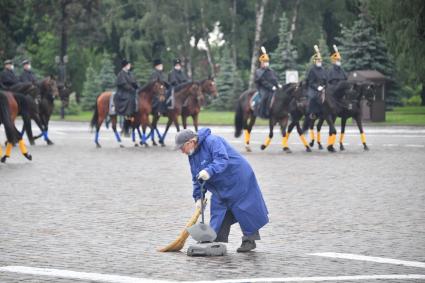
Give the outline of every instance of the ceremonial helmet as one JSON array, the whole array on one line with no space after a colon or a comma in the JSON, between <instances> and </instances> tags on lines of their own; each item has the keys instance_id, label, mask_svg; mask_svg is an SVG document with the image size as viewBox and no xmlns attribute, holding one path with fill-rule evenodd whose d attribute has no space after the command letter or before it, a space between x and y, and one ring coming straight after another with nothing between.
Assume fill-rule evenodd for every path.
<instances>
[{"instance_id":1,"label":"ceremonial helmet","mask_svg":"<svg viewBox=\"0 0 425 283\"><path fill-rule=\"evenodd\" d=\"M315 61L320 61L318 60L322 61L322 57L321 56L320 51L317 45L314 45L315 54L312 57L312 62L315 63L317 62Z\"/></svg>"},{"instance_id":2,"label":"ceremonial helmet","mask_svg":"<svg viewBox=\"0 0 425 283\"><path fill-rule=\"evenodd\" d=\"M267 55L266 50L262 45L261 49L261 53L262 53L259 57L259 61L262 62L269 62L270 60L268 54Z\"/></svg>"},{"instance_id":3,"label":"ceremonial helmet","mask_svg":"<svg viewBox=\"0 0 425 283\"><path fill-rule=\"evenodd\" d=\"M341 56L336 45L333 45L334 52L330 57L332 63L336 63L334 62L339 61L341 60Z\"/></svg>"}]
</instances>

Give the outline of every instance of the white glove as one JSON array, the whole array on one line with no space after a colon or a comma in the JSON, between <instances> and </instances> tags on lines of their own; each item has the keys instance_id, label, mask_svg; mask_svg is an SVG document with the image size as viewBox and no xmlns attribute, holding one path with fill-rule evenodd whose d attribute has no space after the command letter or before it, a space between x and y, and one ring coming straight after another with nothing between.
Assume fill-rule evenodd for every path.
<instances>
[{"instance_id":1,"label":"white glove","mask_svg":"<svg viewBox=\"0 0 425 283\"><path fill-rule=\"evenodd\" d=\"M281 89L282 87L282 85L280 84L278 84L278 88Z\"/></svg>"},{"instance_id":2,"label":"white glove","mask_svg":"<svg viewBox=\"0 0 425 283\"><path fill-rule=\"evenodd\" d=\"M323 86L318 86L317 90L320 91L324 90L323 89Z\"/></svg>"},{"instance_id":3,"label":"white glove","mask_svg":"<svg viewBox=\"0 0 425 283\"><path fill-rule=\"evenodd\" d=\"M198 175L198 179L203 179L201 180L207 181L210 177L210 176L206 170L201 170Z\"/></svg>"},{"instance_id":4,"label":"white glove","mask_svg":"<svg viewBox=\"0 0 425 283\"><path fill-rule=\"evenodd\" d=\"M202 205L202 203L201 199L198 199L195 203L195 208L197 209L201 209Z\"/></svg>"},{"instance_id":5,"label":"white glove","mask_svg":"<svg viewBox=\"0 0 425 283\"><path fill-rule=\"evenodd\" d=\"M276 86L273 86L272 89L274 91L277 89Z\"/></svg>"}]
</instances>

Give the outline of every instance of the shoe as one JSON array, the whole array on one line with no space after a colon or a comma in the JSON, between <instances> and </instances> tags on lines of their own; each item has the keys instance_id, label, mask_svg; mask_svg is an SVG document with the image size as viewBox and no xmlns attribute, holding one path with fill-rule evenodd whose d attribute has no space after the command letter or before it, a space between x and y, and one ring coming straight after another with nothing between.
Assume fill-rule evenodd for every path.
<instances>
[{"instance_id":1,"label":"shoe","mask_svg":"<svg viewBox=\"0 0 425 283\"><path fill-rule=\"evenodd\" d=\"M237 250L237 252L248 252L256 248L256 244L254 240L243 240L243 241L241 245Z\"/></svg>"}]
</instances>

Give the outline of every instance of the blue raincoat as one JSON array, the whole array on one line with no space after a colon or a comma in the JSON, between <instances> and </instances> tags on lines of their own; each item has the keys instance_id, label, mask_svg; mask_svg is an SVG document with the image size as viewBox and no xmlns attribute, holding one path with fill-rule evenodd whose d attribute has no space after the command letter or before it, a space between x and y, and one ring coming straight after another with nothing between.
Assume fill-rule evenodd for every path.
<instances>
[{"instance_id":1,"label":"blue raincoat","mask_svg":"<svg viewBox=\"0 0 425 283\"><path fill-rule=\"evenodd\" d=\"M198 145L195 151L189 158L191 168L193 187L193 197L195 201L201 198L200 185L196 177L201 170L205 169L211 177L206 183L205 188L212 193L211 202L211 215L210 226L218 233L227 211L230 210L240 224L243 234L248 236L253 234L266 224L268 223L268 212L254 173L247 160L234 149L222 138L211 134L210 128L203 128L198 131Z\"/></svg>"}]
</instances>

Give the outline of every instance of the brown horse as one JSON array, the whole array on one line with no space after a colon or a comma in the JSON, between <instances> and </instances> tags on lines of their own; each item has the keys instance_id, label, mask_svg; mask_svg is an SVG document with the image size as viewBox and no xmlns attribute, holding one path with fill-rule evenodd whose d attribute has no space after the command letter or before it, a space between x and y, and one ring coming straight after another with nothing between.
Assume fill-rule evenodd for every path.
<instances>
[{"instance_id":1,"label":"brown horse","mask_svg":"<svg viewBox=\"0 0 425 283\"><path fill-rule=\"evenodd\" d=\"M40 93L40 97L39 102L36 106L37 108L31 114L31 118L35 121L39 128L41 132L40 134L34 137L34 140L43 137L48 145L53 145L53 142L49 139L48 134L48 127L51 115L53 111L54 105L54 99L59 97L59 92L55 78L52 76L48 76L38 83L38 88Z\"/></svg>"},{"instance_id":2,"label":"brown horse","mask_svg":"<svg viewBox=\"0 0 425 283\"><path fill-rule=\"evenodd\" d=\"M200 81L199 84L201 88L202 95L198 97L193 96L189 98L183 107L181 115L183 128L186 129L187 127L187 119L189 116L192 117L194 127L196 132L198 129L198 117L202 107L205 102L205 94L210 94L214 98L218 97L218 93L214 79L210 77L210 78Z\"/></svg>"},{"instance_id":3,"label":"brown horse","mask_svg":"<svg viewBox=\"0 0 425 283\"><path fill-rule=\"evenodd\" d=\"M164 99L165 85L159 80L158 81L154 81L146 85L142 88L138 90L138 111L133 122L131 124L134 131L141 124L143 129L150 125L149 120L149 114L151 111L152 97L157 95L162 102ZM117 131L117 115L109 115L110 100L113 92L103 92L97 99L95 107L95 111L91 121L91 128L96 127L95 143L98 148L102 147L99 142L99 131L103 122L108 115L110 116L112 122L112 126L117 142L123 147L119 133Z\"/></svg>"},{"instance_id":4,"label":"brown horse","mask_svg":"<svg viewBox=\"0 0 425 283\"><path fill-rule=\"evenodd\" d=\"M12 148L17 142L21 152L28 160L32 160L32 157L29 153L22 138L22 136L16 128L14 124L14 121L18 114L18 104L14 96L11 92L0 92L0 124L4 125L7 140L6 147L5 155L1 159L2 164L7 161L5 160L10 157ZM2 151L0 146L0 155L2 155Z\"/></svg>"},{"instance_id":5,"label":"brown horse","mask_svg":"<svg viewBox=\"0 0 425 283\"><path fill-rule=\"evenodd\" d=\"M153 116L151 136L153 145L157 145L153 138L154 134L154 130L158 134L159 138L159 143L163 146L165 146L164 141L167 133L172 123L175 125L178 132L181 130L179 125L178 118L181 115L183 107L187 101L194 98L198 100L202 96L201 87L198 82L189 82L181 85L176 88L174 95L174 108L167 111L166 115L165 115L168 119L164 133L161 136L157 128L157 124L159 119L158 113L152 113Z\"/></svg>"}]
</instances>

